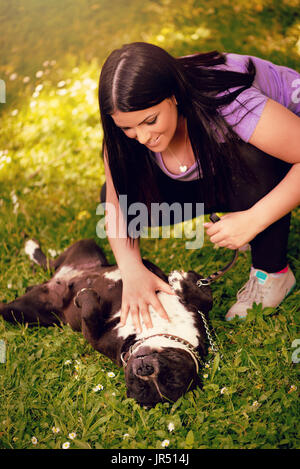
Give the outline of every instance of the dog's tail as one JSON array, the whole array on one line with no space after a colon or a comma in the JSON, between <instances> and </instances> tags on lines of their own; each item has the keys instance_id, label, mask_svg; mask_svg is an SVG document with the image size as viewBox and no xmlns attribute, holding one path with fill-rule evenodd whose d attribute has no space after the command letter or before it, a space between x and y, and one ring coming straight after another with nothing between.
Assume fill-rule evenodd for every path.
<instances>
[{"instance_id":1,"label":"dog's tail","mask_svg":"<svg viewBox=\"0 0 300 469\"><path fill-rule=\"evenodd\" d=\"M25 246L25 251L26 253L32 261L41 266L44 270L53 269L55 266L55 261L50 259L51 260L48 259L41 249L39 243L35 240L31 239L26 241Z\"/></svg>"}]
</instances>

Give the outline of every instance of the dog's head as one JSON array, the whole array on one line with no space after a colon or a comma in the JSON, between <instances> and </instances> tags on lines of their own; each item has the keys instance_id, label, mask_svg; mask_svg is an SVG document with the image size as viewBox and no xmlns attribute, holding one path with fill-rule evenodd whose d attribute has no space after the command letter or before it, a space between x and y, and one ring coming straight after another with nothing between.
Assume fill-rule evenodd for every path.
<instances>
[{"instance_id":1,"label":"dog's head","mask_svg":"<svg viewBox=\"0 0 300 469\"><path fill-rule=\"evenodd\" d=\"M152 407L161 402L169 401L174 402L189 390L194 389L200 382L195 361L190 353L181 348L173 347L158 347L140 346L135 353L132 354L127 363L125 370L125 376L127 388L127 396L135 399L141 405Z\"/></svg>"}]
</instances>

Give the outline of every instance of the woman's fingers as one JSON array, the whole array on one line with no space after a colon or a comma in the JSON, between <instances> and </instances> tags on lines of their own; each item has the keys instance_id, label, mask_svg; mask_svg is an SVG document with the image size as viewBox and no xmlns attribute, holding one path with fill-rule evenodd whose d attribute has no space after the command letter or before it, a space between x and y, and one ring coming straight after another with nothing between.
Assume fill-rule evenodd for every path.
<instances>
[{"instance_id":1,"label":"woman's fingers","mask_svg":"<svg viewBox=\"0 0 300 469\"><path fill-rule=\"evenodd\" d=\"M140 313L143 319L144 324L145 324L148 329L153 327L153 325L150 313L148 307L149 309L149 304L148 306L145 302L141 307L140 305Z\"/></svg>"},{"instance_id":2,"label":"woman's fingers","mask_svg":"<svg viewBox=\"0 0 300 469\"><path fill-rule=\"evenodd\" d=\"M155 294L150 300L149 304L145 303L138 305L130 305L122 306L120 321L120 325L121 327L125 326L129 315L131 316L133 324L137 332L142 332L141 318L143 322L148 329L153 327L153 323L151 318L151 314L149 310L150 305L158 313L161 318L170 322L170 318Z\"/></svg>"},{"instance_id":3,"label":"woman's fingers","mask_svg":"<svg viewBox=\"0 0 300 469\"><path fill-rule=\"evenodd\" d=\"M131 316L131 319L136 331L141 332L142 330L141 319L146 328L153 328L153 323L151 317L151 313L149 309L150 305L157 312L159 316L165 320L170 321L168 315L158 297L156 292L163 292L173 296L175 294L170 285L163 280L151 273L150 276L150 281L147 286L139 291L129 291L133 290L132 286L127 290L124 289L123 294L120 322L121 327L125 325L128 319L128 316Z\"/></svg>"},{"instance_id":4,"label":"woman's fingers","mask_svg":"<svg viewBox=\"0 0 300 469\"><path fill-rule=\"evenodd\" d=\"M160 291L167 293L167 294L176 295L174 291L172 289L170 285L163 281L161 281L158 286L157 290Z\"/></svg>"},{"instance_id":5,"label":"woman's fingers","mask_svg":"<svg viewBox=\"0 0 300 469\"><path fill-rule=\"evenodd\" d=\"M129 311L130 306L129 305L124 303L125 304L122 304L121 314L120 319L120 325L123 326L125 325L128 317Z\"/></svg>"},{"instance_id":6,"label":"woman's fingers","mask_svg":"<svg viewBox=\"0 0 300 469\"><path fill-rule=\"evenodd\" d=\"M159 315L162 318L170 322L171 322L169 317L167 313L158 299L157 296L152 300L151 305Z\"/></svg>"},{"instance_id":7,"label":"woman's fingers","mask_svg":"<svg viewBox=\"0 0 300 469\"><path fill-rule=\"evenodd\" d=\"M141 331L142 333L142 328L141 326L139 310L138 306L136 306L132 308L131 307L130 311L132 319L132 321L136 331L140 333Z\"/></svg>"}]
</instances>

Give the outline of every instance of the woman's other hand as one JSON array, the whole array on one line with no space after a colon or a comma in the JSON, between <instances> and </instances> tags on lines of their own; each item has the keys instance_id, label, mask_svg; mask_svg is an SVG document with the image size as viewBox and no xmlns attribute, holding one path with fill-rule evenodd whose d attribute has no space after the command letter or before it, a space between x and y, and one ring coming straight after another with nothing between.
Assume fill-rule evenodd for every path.
<instances>
[{"instance_id":1,"label":"woman's other hand","mask_svg":"<svg viewBox=\"0 0 300 469\"><path fill-rule=\"evenodd\" d=\"M225 247L231 249L238 249L250 241L264 228L260 226L260 221L248 210L230 213L229 213L221 217L219 221L215 223L209 222L203 224L210 239L210 241L220 247Z\"/></svg>"}]
</instances>

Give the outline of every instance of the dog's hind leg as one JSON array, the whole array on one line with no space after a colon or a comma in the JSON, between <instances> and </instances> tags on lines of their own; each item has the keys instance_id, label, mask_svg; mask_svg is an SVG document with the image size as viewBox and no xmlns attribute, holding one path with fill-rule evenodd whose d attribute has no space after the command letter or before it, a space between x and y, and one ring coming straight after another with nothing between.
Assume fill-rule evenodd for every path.
<instances>
[{"instance_id":1,"label":"dog's hind leg","mask_svg":"<svg viewBox=\"0 0 300 469\"><path fill-rule=\"evenodd\" d=\"M47 271L48 269L53 270L57 270L64 261L68 252L68 248L55 259L48 259L42 250L39 244L36 240L31 239L31 240L26 241L25 246L25 252L33 262L37 264Z\"/></svg>"},{"instance_id":2,"label":"dog's hind leg","mask_svg":"<svg viewBox=\"0 0 300 469\"><path fill-rule=\"evenodd\" d=\"M26 253L32 261L40 266L45 270L51 269L55 268L55 261L51 260L47 260L46 256L41 249L40 246L36 240L27 240L25 244L25 251Z\"/></svg>"}]
</instances>

